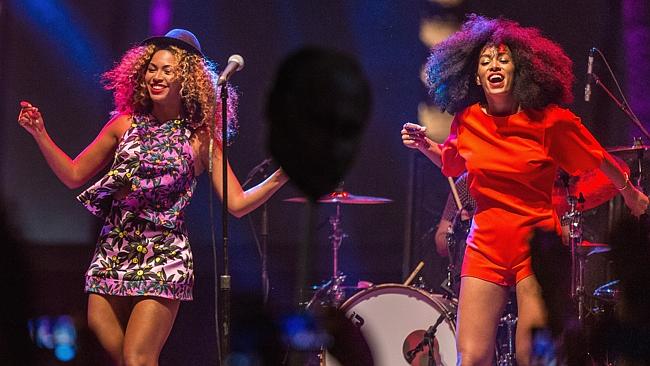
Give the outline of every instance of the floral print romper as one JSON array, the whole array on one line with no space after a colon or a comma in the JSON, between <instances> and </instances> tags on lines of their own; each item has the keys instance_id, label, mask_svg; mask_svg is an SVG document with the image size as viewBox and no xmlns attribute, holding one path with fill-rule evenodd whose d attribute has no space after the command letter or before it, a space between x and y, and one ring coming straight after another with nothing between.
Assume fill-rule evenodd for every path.
<instances>
[{"instance_id":1,"label":"floral print romper","mask_svg":"<svg viewBox=\"0 0 650 366\"><path fill-rule=\"evenodd\" d=\"M183 300L191 300L194 277L192 256L183 216L183 209L188 205L196 183L194 174L193 153L190 143L191 130L187 121L178 119L160 122L150 115L134 115L131 126L125 133L116 150L113 164L108 173L97 182L82 193L77 198L87 209L104 220L92 261L86 274L85 287L86 292L122 296L155 296ZM128 191L124 198L114 199L114 193Z\"/></svg>"}]
</instances>

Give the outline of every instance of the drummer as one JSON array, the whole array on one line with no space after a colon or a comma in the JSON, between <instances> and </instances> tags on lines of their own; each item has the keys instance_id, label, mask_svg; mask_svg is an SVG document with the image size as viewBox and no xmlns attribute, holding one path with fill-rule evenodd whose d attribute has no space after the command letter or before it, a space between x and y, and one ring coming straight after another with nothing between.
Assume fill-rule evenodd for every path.
<instances>
[{"instance_id":1,"label":"drummer","mask_svg":"<svg viewBox=\"0 0 650 366\"><path fill-rule=\"evenodd\" d=\"M455 198L452 193L449 194L435 234L435 240L436 252L441 256L448 256L448 235L454 230L453 226L455 222L470 220L474 213L476 203L469 193L467 185L467 174L465 173L455 180L455 188L458 194L458 198L461 205L460 213Z\"/></svg>"},{"instance_id":2,"label":"drummer","mask_svg":"<svg viewBox=\"0 0 650 366\"><path fill-rule=\"evenodd\" d=\"M445 176L457 176L467 169L470 193L477 203L463 263L457 322L457 348L461 365L489 365L492 361L497 325L505 306L510 288L515 287L518 310L516 341L517 364L525 366L530 363L532 329L546 326L546 309L541 296L541 289L532 270L528 240L535 227L560 233L560 223L552 205L552 187L558 166L572 174L599 168L613 183L634 215L641 215L648 208L648 197L635 187L632 182L571 111L558 106L572 101L571 91L573 79L570 60L559 46L541 35L538 29L522 27L513 21L470 15L461 30L433 48L426 69L430 91L435 105L455 115L449 136L443 144L437 145L427 138L419 126L407 123L402 130L403 143L408 147L418 149L440 167Z\"/></svg>"}]
</instances>

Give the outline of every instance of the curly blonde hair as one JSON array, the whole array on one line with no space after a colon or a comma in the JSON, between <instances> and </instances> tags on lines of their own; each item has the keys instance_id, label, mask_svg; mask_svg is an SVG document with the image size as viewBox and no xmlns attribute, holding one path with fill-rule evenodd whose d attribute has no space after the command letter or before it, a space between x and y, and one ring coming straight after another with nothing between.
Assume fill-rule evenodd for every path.
<instances>
[{"instance_id":1,"label":"curly blonde hair","mask_svg":"<svg viewBox=\"0 0 650 366\"><path fill-rule=\"evenodd\" d=\"M102 75L102 79L105 89L113 91L113 95L115 108L114 113L125 114L142 114L151 113L152 103L144 80L144 76L150 61L156 52L163 49L169 50L174 56L178 62L178 75L181 85L182 116L189 121L189 126L192 130L205 126L210 126L215 123L216 131L211 131L215 137L219 138L222 125L220 92L217 86L218 75L216 65L208 59L172 45L161 47L154 44L134 46L128 50L122 58L113 68ZM227 85L229 97L227 109L230 119L228 123L228 129L231 133L236 132L238 95L232 85Z\"/></svg>"}]
</instances>

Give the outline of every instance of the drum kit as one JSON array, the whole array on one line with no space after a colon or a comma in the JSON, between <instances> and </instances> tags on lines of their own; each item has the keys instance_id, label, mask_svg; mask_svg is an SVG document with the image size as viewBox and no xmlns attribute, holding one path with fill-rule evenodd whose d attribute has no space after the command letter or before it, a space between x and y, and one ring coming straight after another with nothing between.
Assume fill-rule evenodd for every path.
<instances>
[{"instance_id":1,"label":"drum kit","mask_svg":"<svg viewBox=\"0 0 650 366\"><path fill-rule=\"evenodd\" d=\"M610 249L607 244L593 243L585 240L584 234L586 227L583 219L586 212L602 205L607 202L613 203L613 199L619 192L601 171L597 170L584 173L579 176L560 179L561 185L556 184L553 194L553 200L559 208L558 213L563 211L562 222L568 224L568 241L571 251L571 296L577 306L578 320L584 323L586 315L602 313L606 308L616 303L620 295L618 280L610 280L604 283L597 284L596 289L587 289L586 284L594 271L586 272L591 257L608 253ZM633 145L608 148L606 149L612 156L622 170L629 174L634 184L644 190L645 186L644 177L644 155L650 146L644 145L637 139ZM608 218L609 230L611 230L616 217L622 213L618 210L611 203ZM603 279L602 273L609 268L599 268L601 274L598 278ZM631 172L629 166L635 169ZM564 206L559 203L566 202Z\"/></svg>"},{"instance_id":2,"label":"drum kit","mask_svg":"<svg viewBox=\"0 0 650 366\"><path fill-rule=\"evenodd\" d=\"M307 309L315 307L336 307L359 328L369 346L375 365L380 366L413 365L455 365L457 360L456 345L456 319L457 299L447 294L436 294L410 284L422 265L420 265L402 285L398 283L374 285L364 283L360 286L344 286L345 276L339 267L338 255L343 239L347 237L342 228L341 205L370 205L390 203L392 200L386 198L354 195L341 189L320 198L317 202L336 205L335 214L329 218L330 230L329 238L332 252L332 277L322 285L315 286L313 296L302 305ZM318 356L320 366L339 366L340 362L324 349ZM307 203L304 197L295 197L284 200L288 202ZM512 317L508 316L501 322L512 327L514 323ZM358 291L347 299L347 291L351 288ZM511 330L506 332L512 334Z\"/></svg>"},{"instance_id":3,"label":"drum kit","mask_svg":"<svg viewBox=\"0 0 650 366\"><path fill-rule=\"evenodd\" d=\"M342 224L341 205L345 204L364 205L371 205L382 204L392 202L392 200L385 198L355 195L345 191L341 187L335 191L318 199L317 203L335 204L336 208L335 214L329 218L331 229L329 237L332 250L332 276L330 280L324 284L316 287L315 292L311 299L305 304L307 309L314 305L317 300L323 306L328 306L339 307L345 299L345 291L346 287L342 285L345 280L345 276L343 272L339 270L338 253L343 240L347 236L342 229ZM307 199L303 197L286 198L284 201L298 203L307 203Z\"/></svg>"},{"instance_id":4,"label":"drum kit","mask_svg":"<svg viewBox=\"0 0 650 366\"><path fill-rule=\"evenodd\" d=\"M450 257L447 280L441 287L446 290L444 294L436 294L410 284L418 268L404 284L387 284L359 286L353 287L357 292L347 299L346 290L351 286L344 286L345 276L339 267L338 255L343 239L347 237L342 228L341 205L372 205L390 203L391 199L376 197L355 195L340 189L321 198L316 202L336 205L335 213L329 220L331 231L329 237L332 253L332 277L324 284L316 287L313 296L303 305L308 309L315 306L336 307L359 328L369 346L376 366L415 365L455 365L457 360L456 343L456 322L459 270L463 259L464 243L467 234L468 222L459 220L452 227L447 235ZM571 248L571 296L577 305L579 318L582 322L587 314L597 312L602 303L611 304L616 302L619 296L618 281L610 281L601 284L592 292L585 289L585 268L589 258L609 251L609 245L589 242L583 238L584 225L583 218L586 212L611 201L618 192L616 188L603 173L598 170L586 172L577 176L559 175L555 183L552 196L554 206L561 217L563 225L568 226L568 236L565 241ZM499 366L515 365L514 333L517 321L516 306L510 301L500 321L495 348L495 364ZM616 147L607 149L621 167L635 179L634 183L642 187L644 153L650 147L638 143L630 147ZM338 366L339 362L325 350L319 354L320 366ZM307 199L295 196L284 201L305 203ZM631 162L635 170L631 172L626 161Z\"/></svg>"}]
</instances>

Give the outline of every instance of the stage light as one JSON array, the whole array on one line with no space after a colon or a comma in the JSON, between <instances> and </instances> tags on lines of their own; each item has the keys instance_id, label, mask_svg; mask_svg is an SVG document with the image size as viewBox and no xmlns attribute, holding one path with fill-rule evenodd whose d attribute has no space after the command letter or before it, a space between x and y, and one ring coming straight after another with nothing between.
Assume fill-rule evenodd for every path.
<instances>
[{"instance_id":1,"label":"stage light","mask_svg":"<svg viewBox=\"0 0 650 366\"><path fill-rule=\"evenodd\" d=\"M42 316L28 321L28 325L31 337L37 347L52 350L55 357L61 361L70 361L76 357L77 347L77 333L73 318L68 315L62 315L60 316Z\"/></svg>"},{"instance_id":2,"label":"stage light","mask_svg":"<svg viewBox=\"0 0 650 366\"><path fill-rule=\"evenodd\" d=\"M449 8L458 6L463 3L463 0L428 0L432 3L434 3L446 8Z\"/></svg>"},{"instance_id":3,"label":"stage light","mask_svg":"<svg viewBox=\"0 0 650 366\"><path fill-rule=\"evenodd\" d=\"M172 4L171 0L152 0L151 2L149 18L150 20L150 35L162 35L166 33L171 27L172 11Z\"/></svg>"},{"instance_id":4,"label":"stage light","mask_svg":"<svg viewBox=\"0 0 650 366\"><path fill-rule=\"evenodd\" d=\"M421 42L429 48L444 40L459 29L459 22L455 19L447 19L440 17L434 17L432 18L422 18L420 26L420 33L419 35Z\"/></svg>"},{"instance_id":5,"label":"stage light","mask_svg":"<svg viewBox=\"0 0 650 366\"><path fill-rule=\"evenodd\" d=\"M90 32L91 27L84 24L85 19L67 4L59 0L44 1L40 0L12 0L7 3L9 8L22 22L26 34L33 40L48 43L46 48L31 41L29 47L40 47L58 54L57 58L48 60L71 68L78 72L79 79L87 82L92 89L96 89L97 77L105 67L104 63L110 59L107 49L101 41Z\"/></svg>"}]
</instances>

